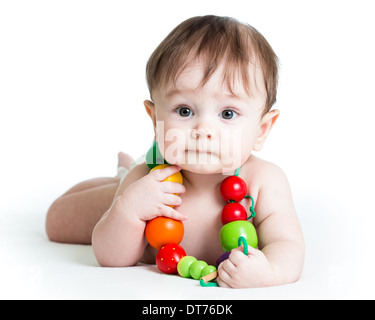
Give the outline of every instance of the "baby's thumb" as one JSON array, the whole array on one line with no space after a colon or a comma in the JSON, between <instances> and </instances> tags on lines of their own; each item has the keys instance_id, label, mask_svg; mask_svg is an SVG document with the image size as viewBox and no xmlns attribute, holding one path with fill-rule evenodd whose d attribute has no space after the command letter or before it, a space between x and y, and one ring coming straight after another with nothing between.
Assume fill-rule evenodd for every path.
<instances>
[{"instance_id":1,"label":"baby's thumb","mask_svg":"<svg viewBox=\"0 0 375 320\"><path fill-rule=\"evenodd\" d=\"M240 246L231 250L231 253L238 251L243 253L244 252L243 245Z\"/></svg>"},{"instance_id":2,"label":"baby's thumb","mask_svg":"<svg viewBox=\"0 0 375 320\"><path fill-rule=\"evenodd\" d=\"M180 171L181 169L182 168L176 165L172 165L174 166L169 166L164 168L155 170L149 173L158 181L163 181L174 174Z\"/></svg>"},{"instance_id":3,"label":"baby's thumb","mask_svg":"<svg viewBox=\"0 0 375 320\"><path fill-rule=\"evenodd\" d=\"M258 252L258 250L253 248L252 246L248 246L248 254L247 254L248 256L252 255L256 255ZM233 252L237 251L241 252L245 254L244 249L244 245L242 245L238 247L231 250L231 252Z\"/></svg>"}]
</instances>

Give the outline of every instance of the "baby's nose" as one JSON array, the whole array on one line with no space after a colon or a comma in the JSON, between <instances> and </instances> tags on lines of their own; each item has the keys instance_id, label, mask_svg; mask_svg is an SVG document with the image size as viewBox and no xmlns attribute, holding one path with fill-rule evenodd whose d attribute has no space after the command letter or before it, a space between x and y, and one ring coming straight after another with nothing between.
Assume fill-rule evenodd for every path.
<instances>
[{"instance_id":1,"label":"baby's nose","mask_svg":"<svg viewBox=\"0 0 375 320\"><path fill-rule=\"evenodd\" d=\"M191 133L191 137L194 139L205 139L211 140L215 139L216 135L215 130L211 129L201 128L199 129L192 129Z\"/></svg>"}]
</instances>

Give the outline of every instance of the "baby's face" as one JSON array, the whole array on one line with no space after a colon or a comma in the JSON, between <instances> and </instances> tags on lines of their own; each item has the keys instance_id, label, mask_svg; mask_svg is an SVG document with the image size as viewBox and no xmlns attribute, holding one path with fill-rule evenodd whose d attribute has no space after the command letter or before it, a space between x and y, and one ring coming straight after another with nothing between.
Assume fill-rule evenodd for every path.
<instances>
[{"instance_id":1,"label":"baby's face","mask_svg":"<svg viewBox=\"0 0 375 320\"><path fill-rule=\"evenodd\" d=\"M223 78L223 69L222 65L202 88L200 84L203 76L203 69L201 63L197 62L184 70L175 83L154 90L153 95L155 108L152 114L155 126L156 137L161 153L170 164L177 164L184 169L192 172L205 174L222 173L229 173L241 166L249 157L261 132L261 117L266 97L265 87L254 87L250 96L241 85L240 79L234 83L233 91L236 95L232 95ZM251 83L263 84L261 72L253 67L250 73L252 75Z\"/></svg>"}]
</instances>

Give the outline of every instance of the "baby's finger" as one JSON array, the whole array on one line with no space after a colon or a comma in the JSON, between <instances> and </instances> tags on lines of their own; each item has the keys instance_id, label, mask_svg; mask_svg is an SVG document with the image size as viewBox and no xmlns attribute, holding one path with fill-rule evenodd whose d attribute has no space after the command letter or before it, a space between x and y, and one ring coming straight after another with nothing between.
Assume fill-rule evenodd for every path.
<instances>
[{"instance_id":1,"label":"baby's finger","mask_svg":"<svg viewBox=\"0 0 375 320\"><path fill-rule=\"evenodd\" d=\"M252 248L254 247L248 246L248 256L255 255L257 255L259 252L259 250L257 249ZM242 245L237 248L231 250L231 252L236 252L236 251L244 253L244 246Z\"/></svg>"},{"instance_id":2,"label":"baby's finger","mask_svg":"<svg viewBox=\"0 0 375 320\"><path fill-rule=\"evenodd\" d=\"M163 181L161 184L161 190L166 193L173 193L182 194L186 192L186 189L184 185L177 182Z\"/></svg>"},{"instance_id":3,"label":"baby's finger","mask_svg":"<svg viewBox=\"0 0 375 320\"><path fill-rule=\"evenodd\" d=\"M187 217L181 213L169 206L163 206L163 208L160 215L163 216L176 220L181 221L183 221L187 220Z\"/></svg>"},{"instance_id":4,"label":"baby's finger","mask_svg":"<svg viewBox=\"0 0 375 320\"><path fill-rule=\"evenodd\" d=\"M236 266L233 262L228 259L226 260L222 263L221 269L224 271L231 277L231 274L236 271Z\"/></svg>"},{"instance_id":5,"label":"baby's finger","mask_svg":"<svg viewBox=\"0 0 375 320\"><path fill-rule=\"evenodd\" d=\"M217 282L220 287L226 287L226 288L230 287L229 282L230 284L231 279L230 275L225 271L223 267L223 263L219 266L218 271L218 273Z\"/></svg>"},{"instance_id":6,"label":"baby's finger","mask_svg":"<svg viewBox=\"0 0 375 320\"><path fill-rule=\"evenodd\" d=\"M181 169L182 168L176 165L172 165L174 166L169 166L165 168L161 169L153 170L155 171L150 172L150 174L155 180L160 182L166 179L172 175L180 171Z\"/></svg>"},{"instance_id":7,"label":"baby's finger","mask_svg":"<svg viewBox=\"0 0 375 320\"><path fill-rule=\"evenodd\" d=\"M223 281L220 277L216 279L217 283L219 286L219 287L224 288L230 288L230 286L224 281Z\"/></svg>"},{"instance_id":8,"label":"baby's finger","mask_svg":"<svg viewBox=\"0 0 375 320\"><path fill-rule=\"evenodd\" d=\"M164 199L164 204L168 206L180 206L182 204L182 200L179 196L172 194L165 194Z\"/></svg>"},{"instance_id":9,"label":"baby's finger","mask_svg":"<svg viewBox=\"0 0 375 320\"><path fill-rule=\"evenodd\" d=\"M239 248L235 248L237 249L235 250L232 250L228 260L235 266L236 266L240 265L243 261L243 260L248 258L248 257L244 255L243 250L237 250Z\"/></svg>"},{"instance_id":10,"label":"baby's finger","mask_svg":"<svg viewBox=\"0 0 375 320\"><path fill-rule=\"evenodd\" d=\"M251 255L255 256L263 253L258 249L254 248L250 246L248 246L248 256L253 256Z\"/></svg>"}]
</instances>

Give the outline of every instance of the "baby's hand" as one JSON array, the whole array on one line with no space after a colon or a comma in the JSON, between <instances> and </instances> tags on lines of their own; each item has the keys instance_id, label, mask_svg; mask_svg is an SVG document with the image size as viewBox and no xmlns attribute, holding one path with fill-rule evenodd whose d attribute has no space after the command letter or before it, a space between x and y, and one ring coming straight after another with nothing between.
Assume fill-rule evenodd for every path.
<instances>
[{"instance_id":1,"label":"baby's hand","mask_svg":"<svg viewBox=\"0 0 375 320\"><path fill-rule=\"evenodd\" d=\"M163 216L178 220L186 220L186 216L185 216L172 207L181 205L182 201L180 197L175 194L180 194L186 191L185 187L181 184L176 182L164 181L168 177L181 170L181 168L177 166L171 166L154 171L135 182L127 188L119 199L124 209L128 212L130 207L133 214L137 215L140 220L147 221L153 219L159 216Z\"/></svg>"},{"instance_id":2,"label":"baby's hand","mask_svg":"<svg viewBox=\"0 0 375 320\"><path fill-rule=\"evenodd\" d=\"M274 273L271 265L262 251L255 249L250 246L248 248L248 257L243 252L243 246L232 250L228 259L221 263L218 269L218 276L217 281L220 287L243 288L252 288L269 286L273 285Z\"/></svg>"}]
</instances>

